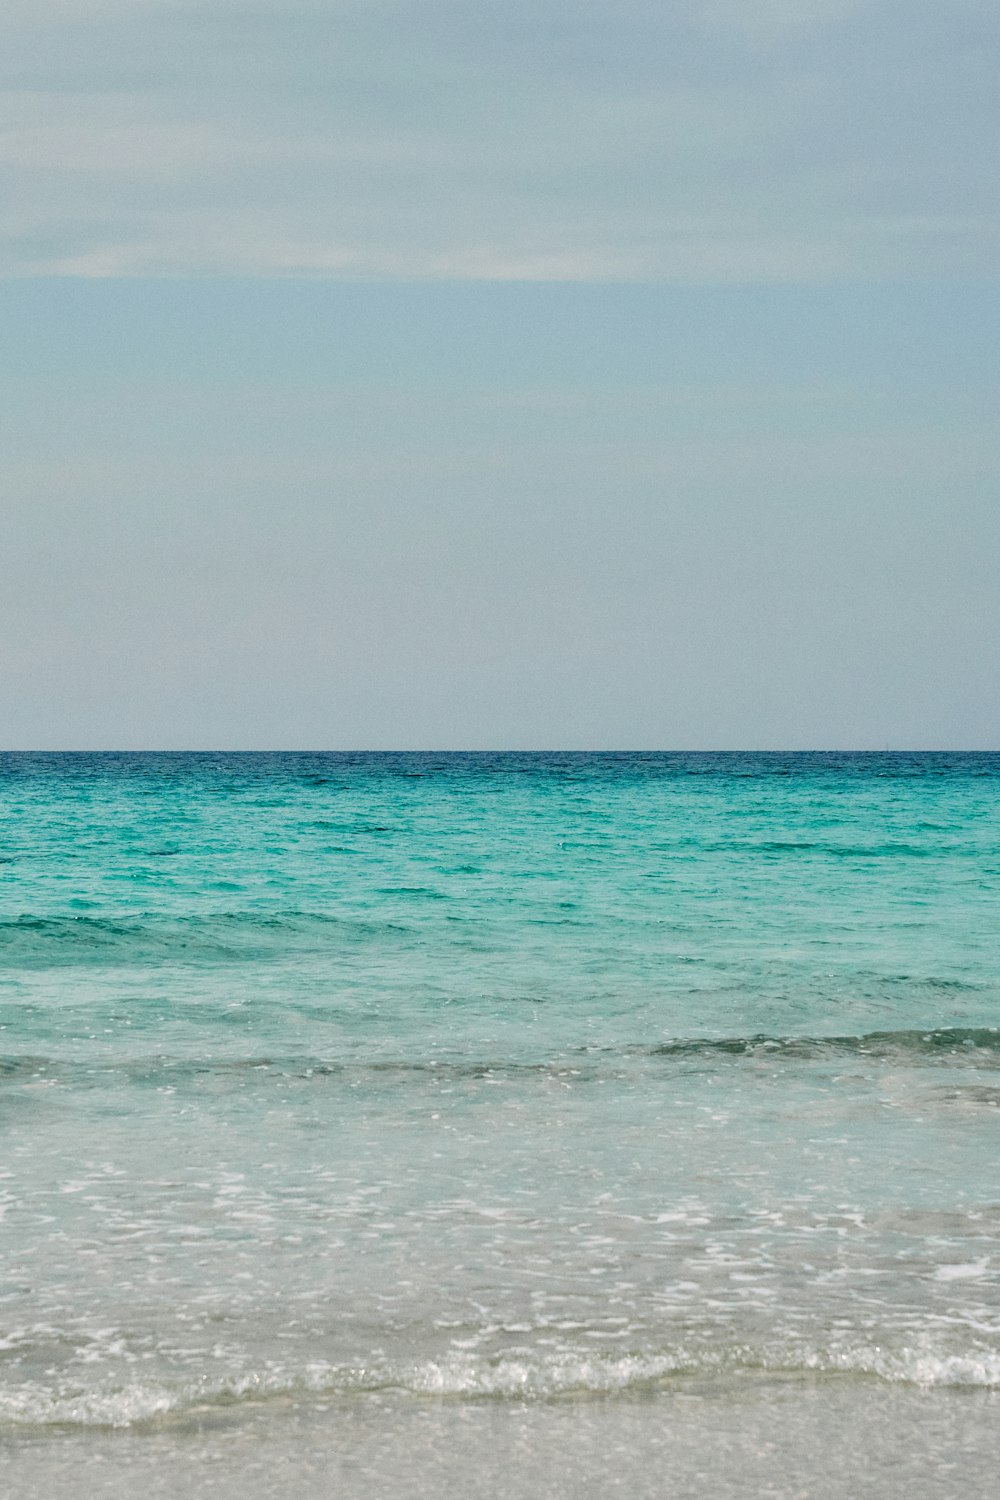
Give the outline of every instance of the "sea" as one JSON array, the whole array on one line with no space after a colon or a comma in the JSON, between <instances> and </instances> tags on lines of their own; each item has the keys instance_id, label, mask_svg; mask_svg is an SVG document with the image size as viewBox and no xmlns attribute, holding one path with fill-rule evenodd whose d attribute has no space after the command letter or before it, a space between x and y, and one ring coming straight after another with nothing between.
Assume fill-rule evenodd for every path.
<instances>
[{"instance_id":1,"label":"sea","mask_svg":"<svg viewBox=\"0 0 1000 1500\"><path fill-rule=\"evenodd\" d=\"M441 1497L839 1497L920 1500L994 1493L1000 1449L1000 754L428 753L6 754L0 758L0 1488L9 1497L362 1497L371 1500Z\"/></svg>"}]
</instances>

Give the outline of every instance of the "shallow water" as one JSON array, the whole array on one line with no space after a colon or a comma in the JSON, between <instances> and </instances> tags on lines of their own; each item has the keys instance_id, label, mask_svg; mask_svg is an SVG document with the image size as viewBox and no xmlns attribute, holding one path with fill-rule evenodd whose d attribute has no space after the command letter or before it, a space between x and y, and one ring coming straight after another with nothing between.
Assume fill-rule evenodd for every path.
<instances>
[{"instance_id":1,"label":"shallow water","mask_svg":"<svg viewBox=\"0 0 1000 1500\"><path fill-rule=\"evenodd\" d=\"M853 1423L872 1451L924 1453L941 1494L968 1492L948 1470L952 1450L996 1458L994 1390L1000 1389L1000 922L1000 756L285 755L8 756L0 760L0 1236L0 1422L21 1491L116 1495L145 1465L165 1495L192 1490L194 1467L219 1486L249 1442L267 1494L309 1454L350 1493L346 1451L358 1452L369 1493L398 1493L411 1444L430 1444L420 1485L496 1493L497 1449L527 1445L505 1492L584 1493L618 1444L632 1493L727 1493L757 1452L759 1494L859 1494L834 1456ZM873 1494L922 1493L893 1458ZM590 1479L570 1458L592 1452Z\"/></svg>"}]
</instances>

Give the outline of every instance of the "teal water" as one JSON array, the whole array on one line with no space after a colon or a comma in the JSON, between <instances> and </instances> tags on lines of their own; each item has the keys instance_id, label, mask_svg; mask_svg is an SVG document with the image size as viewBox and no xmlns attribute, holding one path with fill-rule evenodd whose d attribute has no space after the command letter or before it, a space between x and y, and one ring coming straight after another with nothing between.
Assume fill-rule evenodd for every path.
<instances>
[{"instance_id":1,"label":"teal water","mask_svg":"<svg viewBox=\"0 0 1000 1500\"><path fill-rule=\"evenodd\" d=\"M162 1424L218 1409L252 1425L272 1402L428 1401L650 1400L686 1381L802 1383L852 1376L872 1391L1000 1388L1000 921L1000 757L984 755L149 755L9 755L0 759L0 1245L0 1419L8 1436Z\"/></svg>"}]
</instances>

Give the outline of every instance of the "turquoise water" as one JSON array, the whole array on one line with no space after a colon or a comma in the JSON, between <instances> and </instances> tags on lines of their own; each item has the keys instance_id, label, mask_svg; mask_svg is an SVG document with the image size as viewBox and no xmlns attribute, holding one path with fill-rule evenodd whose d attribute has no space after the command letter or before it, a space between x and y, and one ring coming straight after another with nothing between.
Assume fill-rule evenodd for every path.
<instances>
[{"instance_id":1,"label":"turquoise water","mask_svg":"<svg viewBox=\"0 0 1000 1500\"><path fill-rule=\"evenodd\" d=\"M386 1399L404 1413L436 1398L516 1405L595 1399L658 1411L692 1381L748 1391L764 1375L803 1392L829 1376L856 1379L869 1393L1000 1388L1000 1111L1000 757L984 755L149 755L9 755L0 759L0 1205L0 1418L9 1441L113 1429L149 1433L214 1412L261 1433L281 1403L315 1410Z\"/></svg>"}]
</instances>

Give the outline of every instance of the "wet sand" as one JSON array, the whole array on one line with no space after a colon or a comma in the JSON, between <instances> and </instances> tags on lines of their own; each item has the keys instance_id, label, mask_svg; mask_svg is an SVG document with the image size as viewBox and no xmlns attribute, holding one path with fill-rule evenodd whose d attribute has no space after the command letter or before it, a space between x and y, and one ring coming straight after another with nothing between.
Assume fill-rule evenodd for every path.
<instances>
[{"instance_id":1,"label":"wet sand","mask_svg":"<svg viewBox=\"0 0 1000 1500\"><path fill-rule=\"evenodd\" d=\"M577 1500L620 1494L641 1500L950 1500L992 1493L1000 1451L1000 1396L983 1390L921 1390L854 1378L743 1379L738 1382L682 1382L652 1393L611 1398L569 1398L533 1403L425 1400L389 1393L328 1401L276 1402L195 1413L182 1422L144 1430L22 1433L2 1449L0 1484L11 1500L48 1495L69 1500L263 1500L267 1497L437 1500L441 1497Z\"/></svg>"}]
</instances>

